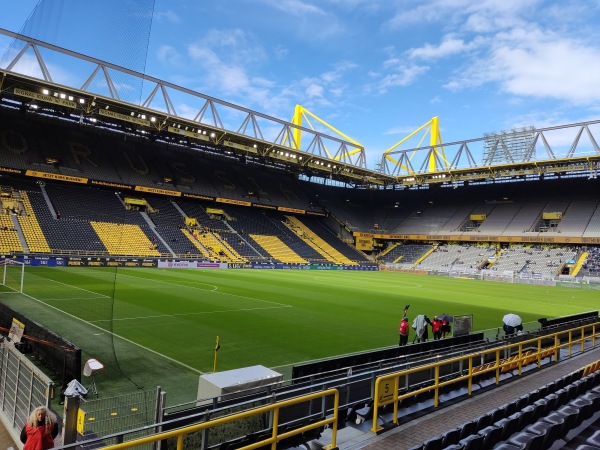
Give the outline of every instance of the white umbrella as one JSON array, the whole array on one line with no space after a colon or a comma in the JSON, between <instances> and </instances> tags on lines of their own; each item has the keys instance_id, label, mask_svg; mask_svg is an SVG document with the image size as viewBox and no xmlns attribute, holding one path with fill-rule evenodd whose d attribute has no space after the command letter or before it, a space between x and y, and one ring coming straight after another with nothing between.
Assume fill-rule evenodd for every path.
<instances>
[{"instance_id":1,"label":"white umbrella","mask_svg":"<svg viewBox=\"0 0 600 450\"><path fill-rule=\"evenodd\" d=\"M522 324L522 319L518 315L511 313L507 314L503 317L503 323L509 326L515 327Z\"/></svg>"}]
</instances>

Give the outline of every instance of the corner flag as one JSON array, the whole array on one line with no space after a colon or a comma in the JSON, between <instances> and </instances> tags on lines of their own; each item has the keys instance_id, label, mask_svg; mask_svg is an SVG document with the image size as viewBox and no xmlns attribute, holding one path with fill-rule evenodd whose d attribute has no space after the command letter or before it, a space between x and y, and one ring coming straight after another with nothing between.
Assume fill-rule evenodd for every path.
<instances>
[{"instance_id":1,"label":"corner flag","mask_svg":"<svg viewBox=\"0 0 600 450\"><path fill-rule=\"evenodd\" d=\"M214 350L214 356L213 373L216 372L217 360L218 351L220 348L220 343L219 336L216 337L216 342Z\"/></svg>"}]
</instances>

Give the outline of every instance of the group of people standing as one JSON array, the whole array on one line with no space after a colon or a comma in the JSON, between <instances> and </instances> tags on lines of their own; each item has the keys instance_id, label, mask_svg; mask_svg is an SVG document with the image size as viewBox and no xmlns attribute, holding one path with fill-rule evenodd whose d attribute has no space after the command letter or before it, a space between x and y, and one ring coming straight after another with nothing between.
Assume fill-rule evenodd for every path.
<instances>
[{"instance_id":1,"label":"group of people standing","mask_svg":"<svg viewBox=\"0 0 600 450\"><path fill-rule=\"evenodd\" d=\"M415 331L415 336L412 342L426 342L429 338L429 334L428 327L431 326L432 335L434 340L438 340L451 335L451 327L447 317L443 317L435 316L432 321L428 316L422 314L415 317L412 324L412 327ZM410 329L408 317L406 316L407 308L405 310L399 326L399 346L403 346L407 344L409 339Z\"/></svg>"}]
</instances>

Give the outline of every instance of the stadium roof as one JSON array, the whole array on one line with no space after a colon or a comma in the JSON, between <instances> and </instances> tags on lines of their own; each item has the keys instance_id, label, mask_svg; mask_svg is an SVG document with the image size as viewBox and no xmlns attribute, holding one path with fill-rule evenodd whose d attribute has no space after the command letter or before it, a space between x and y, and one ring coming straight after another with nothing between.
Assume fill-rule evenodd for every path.
<instances>
[{"instance_id":1,"label":"stadium roof","mask_svg":"<svg viewBox=\"0 0 600 450\"><path fill-rule=\"evenodd\" d=\"M38 113L143 136L151 140L161 140L185 145L195 150L228 154L240 154L262 164L280 167L304 176L335 180L353 186L377 188L422 186L432 184L459 184L489 180L498 181L531 177L560 176L573 173L584 174L595 177L600 167L600 150L595 135L600 129L600 120L527 131L528 139L519 139L525 131L515 130L481 138L442 144L441 139L423 147L386 151L377 170L367 168L363 148L355 142L329 135L184 88L131 70L5 30L0 28L0 33L22 42L21 50L0 73L0 101L3 106L29 109ZM76 64L89 71L85 81L79 88L55 83L44 57L49 52L58 57L61 64ZM116 73L126 77L139 78L154 85L150 95L138 105L122 101L119 93L120 85L112 81ZM199 106L194 118L178 114L171 99L174 94L192 97L191 103ZM221 116L234 117L237 121L224 123Z\"/></svg>"}]
</instances>

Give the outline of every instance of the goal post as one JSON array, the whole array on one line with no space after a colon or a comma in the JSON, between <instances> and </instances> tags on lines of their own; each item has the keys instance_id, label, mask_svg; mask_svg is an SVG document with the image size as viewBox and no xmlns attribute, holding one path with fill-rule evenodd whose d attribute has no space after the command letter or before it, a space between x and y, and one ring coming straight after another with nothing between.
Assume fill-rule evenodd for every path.
<instances>
[{"instance_id":1,"label":"goal post","mask_svg":"<svg viewBox=\"0 0 600 450\"><path fill-rule=\"evenodd\" d=\"M21 293L23 292L24 278L24 272L25 264L21 262L10 259L0 260L1 278L3 291L15 291Z\"/></svg>"}]
</instances>

